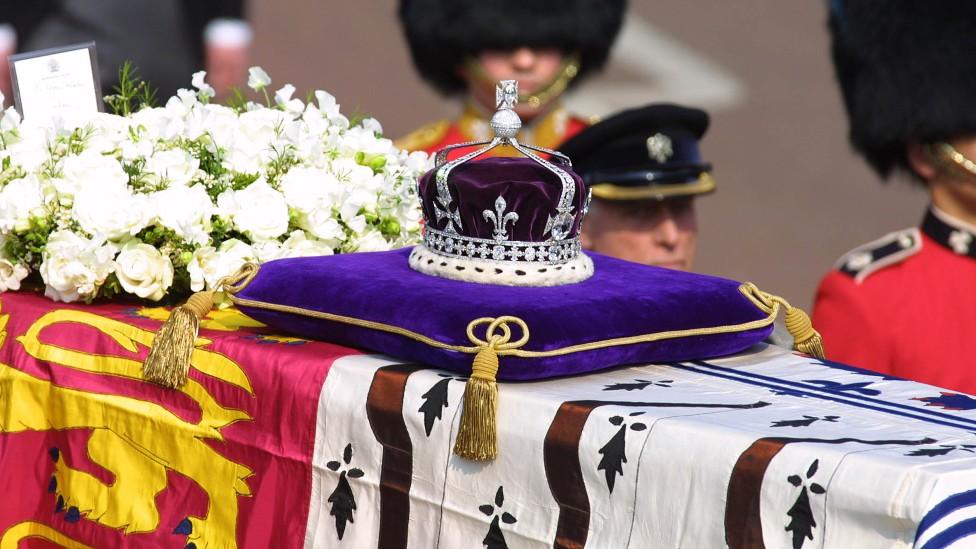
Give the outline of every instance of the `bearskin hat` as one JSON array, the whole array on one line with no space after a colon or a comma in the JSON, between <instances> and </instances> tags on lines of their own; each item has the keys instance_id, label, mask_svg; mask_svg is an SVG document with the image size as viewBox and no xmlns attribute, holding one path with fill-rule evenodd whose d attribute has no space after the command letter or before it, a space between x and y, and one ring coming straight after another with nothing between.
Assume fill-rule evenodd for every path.
<instances>
[{"instance_id":1,"label":"bearskin hat","mask_svg":"<svg viewBox=\"0 0 976 549\"><path fill-rule=\"evenodd\" d=\"M482 51L493 49L504 50L520 47L557 48L566 53L577 53L580 57L580 69L576 80L602 67L622 23L626 0L401 0L399 14L414 62L422 77L443 93L448 94L463 92L467 86L457 71L466 59Z\"/></svg>"},{"instance_id":2,"label":"bearskin hat","mask_svg":"<svg viewBox=\"0 0 976 549\"><path fill-rule=\"evenodd\" d=\"M834 64L848 116L851 142L882 177L888 177L897 167L912 173L906 155L906 146L910 141L933 142L964 134L976 134L976 0L831 0L829 20Z\"/></svg>"}]
</instances>

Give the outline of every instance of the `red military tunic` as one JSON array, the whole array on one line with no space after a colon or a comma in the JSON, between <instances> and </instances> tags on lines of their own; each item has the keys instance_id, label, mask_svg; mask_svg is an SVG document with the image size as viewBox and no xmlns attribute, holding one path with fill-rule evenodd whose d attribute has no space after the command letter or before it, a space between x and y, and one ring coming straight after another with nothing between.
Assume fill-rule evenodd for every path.
<instances>
[{"instance_id":1,"label":"red military tunic","mask_svg":"<svg viewBox=\"0 0 976 549\"><path fill-rule=\"evenodd\" d=\"M399 148L414 151L420 150L433 154L448 145L471 141L489 141L492 137L492 131L489 125L489 120L473 105L468 104L459 118L453 121L443 120L426 125L397 140L396 144ZM569 138L574 136L593 122L573 115L563 105L557 105L554 109L530 124L524 124L517 137L520 142L549 149L556 149ZM497 149L492 151L492 155L502 155L519 154L513 150ZM475 149L466 149L451 154L450 159Z\"/></svg>"},{"instance_id":2,"label":"red military tunic","mask_svg":"<svg viewBox=\"0 0 976 549\"><path fill-rule=\"evenodd\" d=\"M883 373L976 394L976 228L933 208L928 212L921 228L899 231L851 251L838 262L837 269L823 278L817 293L813 316L814 326L823 336L828 358Z\"/></svg>"}]
</instances>

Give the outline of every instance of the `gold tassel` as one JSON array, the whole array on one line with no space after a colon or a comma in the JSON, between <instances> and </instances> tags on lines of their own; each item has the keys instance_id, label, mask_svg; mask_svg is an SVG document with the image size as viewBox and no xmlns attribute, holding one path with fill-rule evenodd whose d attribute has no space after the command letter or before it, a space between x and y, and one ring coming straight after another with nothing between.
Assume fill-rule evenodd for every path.
<instances>
[{"instance_id":1,"label":"gold tassel","mask_svg":"<svg viewBox=\"0 0 976 549\"><path fill-rule=\"evenodd\" d=\"M149 355L143 365L143 376L147 380L169 388L181 388L186 382L195 340L199 332L200 321L213 308L214 298L213 292L205 291L193 294L184 305L174 308L168 318L155 336Z\"/></svg>"},{"instance_id":2,"label":"gold tassel","mask_svg":"<svg viewBox=\"0 0 976 549\"><path fill-rule=\"evenodd\" d=\"M826 358L823 344L822 337L813 327L809 316L801 309L787 305L785 317L785 324L787 329L794 339L794 349L800 352L822 359Z\"/></svg>"},{"instance_id":3,"label":"gold tassel","mask_svg":"<svg viewBox=\"0 0 976 549\"><path fill-rule=\"evenodd\" d=\"M465 386L464 401L459 430L454 449L456 455L462 458L479 461L493 460L497 455L497 427L496 423L498 392L496 377L499 365L498 357L495 349L489 346L480 350L475 357L472 367L472 374Z\"/></svg>"}]
</instances>

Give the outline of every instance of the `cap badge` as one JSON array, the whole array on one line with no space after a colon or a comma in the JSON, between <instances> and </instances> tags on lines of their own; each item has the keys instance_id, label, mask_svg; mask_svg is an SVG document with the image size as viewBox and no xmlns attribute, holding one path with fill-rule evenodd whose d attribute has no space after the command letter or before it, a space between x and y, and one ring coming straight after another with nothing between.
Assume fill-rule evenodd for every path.
<instances>
[{"instance_id":1,"label":"cap badge","mask_svg":"<svg viewBox=\"0 0 976 549\"><path fill-rule=\"evenodd\" d=\"M649 157L655 160L659 163L665 163L673 154L672 140L667 136L661 133L657 133L647 139L646 143Z\"/></svg>"}]
</instances>

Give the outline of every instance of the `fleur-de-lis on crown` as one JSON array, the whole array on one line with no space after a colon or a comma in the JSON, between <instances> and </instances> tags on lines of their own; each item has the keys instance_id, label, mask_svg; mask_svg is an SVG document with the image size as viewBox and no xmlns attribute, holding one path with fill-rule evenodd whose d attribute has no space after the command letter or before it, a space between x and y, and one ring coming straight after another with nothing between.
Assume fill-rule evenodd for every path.
<instances>
[{"instance_id":1,"label":"fleur-de-lis on crown","mask_svg":"<svg viewBox=\"0 0 976 549\"><path fill-rule=\"evenodd\" d=\"M505 213L507 204L503 197L499 196L495 202L495 213L487 209L483 211L483 215L486 221L491 221L494 226L493 237L496 241L503 241L508 240L506 227L511 221L513 228L519 217L516 212L511 212Z\"/></svg>"}]
</instances>

